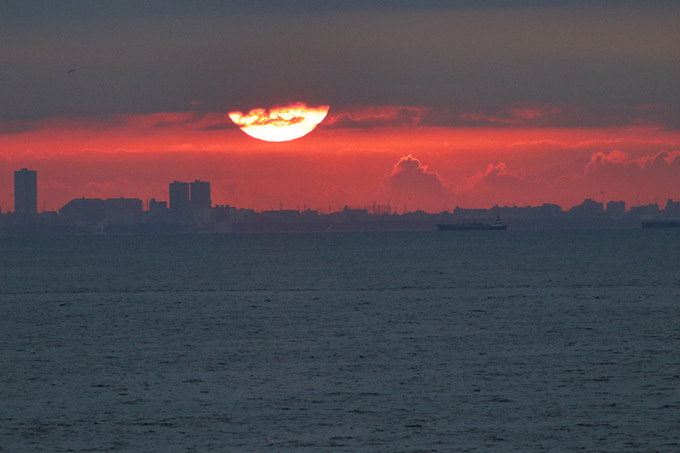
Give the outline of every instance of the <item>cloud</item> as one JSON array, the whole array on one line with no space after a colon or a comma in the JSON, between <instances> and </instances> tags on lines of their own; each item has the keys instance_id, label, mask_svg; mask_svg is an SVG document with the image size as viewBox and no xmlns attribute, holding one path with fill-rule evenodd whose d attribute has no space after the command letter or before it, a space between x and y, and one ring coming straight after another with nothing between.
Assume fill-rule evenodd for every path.
<instances>
[{"instance_id":1,"label":"cloud","mask_svg":"<svg viewBox=\"0 0 680 453\"><path fill-rule=\"evenodd\" d=\"M533 129L577 128L590 129L612 127L651 131L672 131L680 129L680 106L648 105L619 106L615 108L585 105L563 105L551 104L539 105L518 104L514 105L489 105L474 109L413 106L396 106L374 105L342 107L333 107L318 127L326 129L415 128L442 127L455 128ZM160 134L166 131L204 132L209 133L235 130L239 127L230 120L225 112L162 112L135 114L115 114L84 116L58 116L36 119L0 120L0 136L8 138L34 134L76 131L87 131L87 135L109 131L133 130L137 134ZM252 116L253 124L260 127L268 125L293 125L304 121L304 117L297 114L286 115L269 111L273 115Z\"/></svg>"},{"instance_id":2,"label":"cloud","mask_svg":"<svg viewBox=\"0 0 680 453\"><path fill-rule=\"evenodd\" d=\"M432 110L431 108L414 106L358 106L348 108L336 114L332 114L324 121L324 127L347 128L396 127L405 126L416 126L420 124L425 116Z\"/></svg>"},{"instance_id":3,"label":"cloud","mask_svg":"<svg viewBox=\"0 0 680 453\"><path fill-rule=\"evenodd\" d=\"M396 163L392 172L388 179L389 187L398 191L429 191L440 192L444 190L442 182L436 173L428 171L427 167L422 165L420 161L410 154L403 157Z\"/></svg>"},{"instance_id":4,"label":"cloud","mask_svg":"<svg viewBox=\"0 0 680 453\"><path fill-rule=\"evenodd\" d=\"M162 128L194 123L200 120L204 116L193 112L160 112L162 113L144 115L143 118L152 122L148 127L153 128ZM137 119L141 117L140 115L136 115Z\"/></svg>"},{"instance_id":5,"label":"cloud","mask_svg":"<svg viewBox=\"0 0 680 453\"><path fill-rule=\"evenodd\" d=\"M617 150L614 150L609 153L599 152L592 155L590 162L586 165L585 172L585 176L611 173L641 174L645 173L650 174L680 177L680 151L662 151L652 156L643 156L635 159L624 153Z\"/></svg>"},{"instance_id":6,"label":"cloud","mask_svg":"<svg viewBox=\"0 0 680 453\"><path fill-rule=\"evenodd\" d=\"M322 125L327 128L339 128L343 129L392 127L465 127L514 128L560 128L637 127L673 130L680 128L680 105L652 104L604 105L555 103L486 103L472 108L463 106L443 107L439 106L375 105L351 106L347 107L335 106Z\"/></svg>"},{"instance_id":7,"label":"cloud","mask_svg":"<svg viewBox=\"0 0 680 453\"><path fill-rule=\"evenodd\" d=\"M586 165L585 172L586 174L596 172L607 167L620 165L625 166L631 162L629 155L618 150L614 150L607 154L603 152L598 152L592 155L590 162Z\"/></svg>"},{"instance_id":8,"label":"cloud","mask_svg":"<svg viewBox=\"0 0 680 453\"><path fill-rule=\"evenodd\" d=\"M196 130L213 131L217 131L235 129L238 127L233 122L229 121L230 122L222 121L224 122L219 122L211 124L199 128Z\"/></svg>"},{"instance_id":9,"label":"cloud","mask_svg":"<svg viewBox=\"0 0 680 453\"><path fill-rule=\"evenodd\" d=\"M416 158L409 154L400 158L393 168L392 172L383 179L384 196L396 206L403 206L408 209L442 210L442 206L451 205L451 193L447 190L446 185L437 173L431 171Z\"/></svg>"},{"instance_id":10,"label":"cloud","mask_svg":"<svg viewBox=\"0 0 680 453\"><path fill-rule=\"evenodd\" d=\"M652 104L602 105L571 103L559 103L527 104L517 103L515 104L489 104L471 109L452 110L450 115L446 120L446 125L486 127L521 127L544 128L569 127L573 128L620 127L643 127L673 130L680 128L680 105L672 104Z\"/></svg>"},{"instance_id":11,"label":"cloud","mask_svg":"<svg viewBox=\"0 0 680 453\"><path fill-rule=\"evenodd\" d=\"M556 187L560 187L572 194L579 193L581 197L595 198L602 196L609 200L620 200L635 201L644 200L650 201L666 198L673 198L677 199L680 194L680 187L677 182L680 177L680 151L659 151L653 154L633 156L629 153L618 150L613 150L608 152L596 152L592 154L580 173L576 172L570 174L566 174L554 181Z\"/></svg>"},{"instance_id":12,"label":"cloud","mask_svg":"<svg viewBox=\"0 0 680 453\"><path fill-rule=\"evenodd\" d=\"M496 164L490 162L486 168L464 179L463 183L456 188L456 195L465 203L465 207L475 207L499 205L532 204L539 204L557 201L556 195L557 191L554 186L554 182L546 177L543 173L529 174L511 169L509 165L502 161Z\"/></svg>"},{"instance_id":13,"label":"cloud","mask_svg":"<svg viewBox=\"0 0 680 453\"><path fill-rule=\"evenodd\" d=\"M469 123L492 125L525 126L536 125L546 121L546 117L563 112L559 107L544 105L542 106L496 107L491 109L487 107L486 111L480 110L468 111L464 111L457 116L465 122Z\"/></svg>"},{"instance_id":14,"label":"cloud","mask_svg":"<svg viewBox=\"0 0 680 453\"><path fill-rule=\"evenodd\" d=\"M276 2L298 4L288 15L271 13L282 7L236 7L234 1L218 8L215 1L193 5L189 17L177 13L187 6L167 7L152 15L152 8L102 6L72 15L64 28L62 7L33 7L19 19L3 13L3 17L11 26L3 27L3 42L8 50L2 59L8 70L0 87L0 118L164 111L179 110L194 102L201 110L215 111L257 101L282 102L283 98L310 99L332 105L380 104L445 106L482 105L494 102L512 103L533 100L544 102L664 102L677 103L680 94L673 81L678 68L679 32L676 19L679 6L666 1L645 8L604 0L607 6L599 9L584 1L564 7L555 0L544 8L508 8L508 2L484 2L486 7L455 9L445 6L435 9L404 5L412 2L362 2L370 7L336 12L324 2ZM77 77L65 78L64 61L79 63Z\"/></svg>"},{"instance_id":15,"label":"cloud","mask_svg":"<svg viewBox=\"0 0 680 453\"><path fill-rule=\"evenodd\" d=\"M40 153L35 151L31 149L27 149L22 151L20 155L11 160L20 161L39 161L49 159Z\"/></svg>"},{"instance_id":16,"label":"cloud","mask_svg":"<svg viewBox=\"0 0 680 453\"><path fill-rule=\"evenodd\" d=\"M680 176L680 151L663 151L636 156L617 150L593 153L580 175L575 175L568 183L570 187L578 188L583 194L587 193L590 198L596 197L600 194L610 200L625 200L630 203L643 201L650 202L666 198L678 199L680 195L680 187L678 183Z\"/></svg>"},{"instance_id":17,"label":"cloud","mask_svg":"<svg viewBox=\"0 0 680 453\"><path fill-rule=\"evenodd\" d=\"M486 169L466 179L463 191L477 190L488 190L499 186L516 185L527 182L525 178L508 170L507 166L503 161L496 165L489 163Z\"/></svg>"},{"instance_id":18,"label":"cloud","mask_svg":"<svg viewBox=\"0 0 680 453\"><path fill-rule=\"evenodd\" d=\"M32 132L40 129L40 127L33 122L26 120L7 120L3 121L0 121L0 135L20 134L21 133Z\"/></svg>"},{"instance_id":19,"label":"cloud","mask_svg":"<svg viewBox=\"0 0 680 453\"><path fill-rule=\"evenodd\" d=\"M196 147L191 143L184 143L180 145L176 145L170 148L173 151L195 151Z\"/></svg>"},{"instance_id":20,"label":"cloud","mask_svg":"<svg viewBox=\"0 0 680 453\"><path fill-rule=\"evenodd\" d=\"M38 132L47 130L54 131L84 130L98 132L124 128L129 129L133 128L139 131L150 131L158 129L182 128L188 130L202 130L231 129L235 128L233 124L226 120L226 115L219 113L207 113L188 111L186 112L160 112L140 114L122 114L79 116L58 116L35 119L15 120L0 120L0 136Z\"/></svg>"},{"instance_id":21,"label":"cloud","mask_svg":"<svg viewBox=\"0 0 680 453\"><path fill-rule=\"evenodd\" d=\"M524 126L535 125L545 122L545 114L554 113L560 109L554 106L486 106L482 109L469 110L461 108L454 108L399 105L401 106L356 106L336 109L337 113L329 115L325 122L325 127L342 128L406 127L452 127L487 126L491 127L508 126Z\"/></svg>"},{"instance_id":22,"label":"cloud","mask_svg":"<svg viewBox=\"0 0 680 453\"><path fill-rule=\"evenodd\" d=\"M618 200L636 201L669 198L677 199L680 195L677 182L680 177L680 151L666 151L634 156L621 150L599 151L583 154L582 150L574 148L571 159L581 164L576 165L568 160L552 161L552 166L540 165L525 167L523 158L514 153L512 163L504 161L489 164L483 169L467 177L452 191L462 206L480 206L526 204L558 203L566 207L579 203L586 198L593 198L599 201Z\"/></svg>"},{"instance_id":23,"label":"cloud","mask_svg":"<svg viewBox=\"0 0 680 453\"><path fill-rule=\"evenodd\" d=\"M130 180L118 176L115 180L91 181L86 184L85 197L102 198L113 198L123 196L130 196L135 197L133 187Z\"/></svg>"},{"instance_id":24,"label":"cloud","mask_svg":"<svg viewBox=\"0 0 680 453\"><path fill-rule=\"evenodd\" d=\"M233 122L240 126L264 126L268 125L281 126L288 126L300 123L305 119L301 116L290 115L287 111L282 113L277 109L266 110L266 109L259 108L257 109L252 109L246 114L236 111L228 112Z\"/></svg>"}]
</instances>

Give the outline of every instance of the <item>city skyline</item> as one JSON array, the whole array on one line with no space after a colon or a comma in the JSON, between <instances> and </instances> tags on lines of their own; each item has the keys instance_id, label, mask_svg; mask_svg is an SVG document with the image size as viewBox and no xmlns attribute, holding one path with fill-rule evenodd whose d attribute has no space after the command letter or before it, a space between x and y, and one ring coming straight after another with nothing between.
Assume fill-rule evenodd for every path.
<instances>
[{"instance_id":1,"label":"city skyline","mask_svg":"<svg viewBox=\"0 0 680 453\"><path fill-rule=\"evenodd\" d=\"M544 203L540 205L501 205L497 203L489 208L472 208L459 206L434 212L417 208L411 209L405 206L400 210L400 206L392 206L389 201L385 204L373 202L365 205L338 205L336 211L330 204L327 210L307 206L285 207L282 202L277 209L254 210L248 207L234 206L227 203L213 205L211 199L211 182L196 180L189 182L175 180L168 183L167 200L145 199L138 197L124 197L100 198L83 196L72 199L59 209L52 211L41 210L41 213L50 212L58 212L71 203L80 200L139 200L139 210L151 211L155 208L177 213L183 211L206 209L226 206L241 210L250 210L254 212L290 211L306 212L314 211L320 214L328 214L351 210L364 210L371 215L394 214L405 214L421 211L433 214L459 212L489 211L500 208L527 208L558 207L561 212L565 207L555 203ZM655 200L654 203L631 205L622 200L597 201L586 197L581 203L566 207L568 211L588 205L600 205L599 209L614 215L622 215L636 208L648 208L652 210L643 211L649 215L659 211L666 211L680 217L679 202L668 197L663 206ZM38 193L36 189L37 185L37 171L23 168L14 172L15 200L19 200L24 207L23 212L12 212L25 217L37 214ZM22 191L17 198L16 187Z\"/></svg>"},{"instance_id":2,"label":"city skyline","mask_svg":"<svg viewBox=\"0 0 680 453\"><path fill-rule=\"evenodd\" d=\"M390 205L374 204L362 207L340 206L335 212L330 205L326 211L305 208L269 210L258 211L227 205L212 205L210 198L210 182L196 180L190 183L176 180L168 184L168 201L152 199L144 201L139 198L74 198L56 212L44 212L0 213L0 234L156 234L179 233L243 233L403 231L431 231L435 228L442 229L487 229L489 224L500 225L504 229L552 229L655 228L678 227L680 223L680 201L667 200L663 209L657 204L627 207L625 201L611 201L604 203L589 199L566 210L556 204L543 204L539 206L494 206L489 209L467 209L459 207L449 210L433 213L417 210L399 209ZM35 186L36 172L24 168L15 172L16 185L29 194L36 195ZM23 205L27 204L23 195L18 197Z\"/></svg>"}]
</instances>

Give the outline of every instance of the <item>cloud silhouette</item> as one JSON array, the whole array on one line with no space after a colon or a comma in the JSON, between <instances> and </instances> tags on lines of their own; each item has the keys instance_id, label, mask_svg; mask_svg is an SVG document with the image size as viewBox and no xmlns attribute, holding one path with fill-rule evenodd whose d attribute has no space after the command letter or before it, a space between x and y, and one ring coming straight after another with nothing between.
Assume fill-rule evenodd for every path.
<instances>
[{"instance_id":1,"label":"cloud silhouette","mask_svg":"<svg viewBox=\"0 0 680 453\"><path fill-rule=\"evenodd\" d=\"M421 164L422 163L410 154L403 157L396 163L388 180L390 188L400 191L427 191L442 192L444 187L440 178L436 173L428 171L427 167Z\"/></svg>"},{"instance_id":2,"label":"cloud silhouette","mask_svg":"<svg viewBox=\"0 0 680 453\"><path fill-rule=\"evenodd\" d=\"M446 188L444 183L438 174L431 171L416 158L409 154L400 158L393 168L392 172L384 178L384 192L387 199L393 202L394 206L402 206L408 209L427 209L431 210L440 209L444 205L449 205L452 201L451 193Z\"/></svg>"},{"instance_id":3,"label":"cloud silhouette","mask_svg":"<svg viewBox=\"0 0 680 453\"><path fill-rule=\"evenodd\" d=\"M513 205L518 200L529 200L533 203L541 203L553 201L551 191L551 183L540 174L526 174L509 169L505 162L489 163L486 169L478 172L471 176L467 177L459 188L457 192L461 200L474 206L490 206L494 204L505 205Z\"/></svg>"},{"instance_id":4,"label":"cloud silhouette","mask_svg":"<svg viewBox=\"0 0 680 453\"><path fill-rule=\"evenodd\" d=\"M605 173L652 174L658 176L667 175L680 176L680 151L662 151L652 156L644 156L637 158L631 158L628 154L617 150L614 150L609 153L599 152L592 155L590 162L586 165L585 174L589 175Z\"/></svg>"},{"instance_id":5,"label":"cloud silhouette","mask_svg":"<svg viewBox=\"0 0 680 453\"><path fill-rule=\"evenodd\" d=\"M252 126L263 126L267 125L284 126L293 125L301 122L305 119L301 116L297 116L286 118L278 114L269 113L263 109L257 109L249 111L248 116L255 115L258 117L247 125Z\"/></svg>"},{"instance_id":6,"label":"cloud silhouette","mask_svg":"<svg viewBox=\"0 0 680 453\"><path fill-rule=\"evenodd\" d=\"M394 127L407 126L415 126L420 125L426 117L433 109L427 107L409 106L364 106L360 107L347 108L340 112L327 118L324 123L324 127L341 128L345 129L352 128Z\"/></svg>"},{"instance_id":7,"label":"cloud silhouette","mask_svg":"<svg viewBox=\"0 0 680 453\"><path fill-rule=\"evenodd\" d=\"M477 190L481 188L488 188L502 184L516 184L525 180L523 178L515 173L508 171L507 166L504 162L501 162L496 165L489 163L485 171L481 171L466 179L464 190Z\"/></svg>"}]
</instances>

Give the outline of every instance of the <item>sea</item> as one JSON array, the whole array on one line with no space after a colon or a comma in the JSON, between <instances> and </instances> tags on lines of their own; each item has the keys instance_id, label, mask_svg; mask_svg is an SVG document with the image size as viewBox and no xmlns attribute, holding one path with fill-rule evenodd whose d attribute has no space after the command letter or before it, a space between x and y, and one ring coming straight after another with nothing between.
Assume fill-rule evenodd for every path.
<instances>
[{"instance_id":1,"label":"sea","mask_svg":"<svg viewBox=\"0 0 680 453\"><path fill-rule=\"evenodd\" d=\"M409 232L304 234L0 236L0 452L680 452L680 229L627 230Z\"/></svg>"}]
</instances>

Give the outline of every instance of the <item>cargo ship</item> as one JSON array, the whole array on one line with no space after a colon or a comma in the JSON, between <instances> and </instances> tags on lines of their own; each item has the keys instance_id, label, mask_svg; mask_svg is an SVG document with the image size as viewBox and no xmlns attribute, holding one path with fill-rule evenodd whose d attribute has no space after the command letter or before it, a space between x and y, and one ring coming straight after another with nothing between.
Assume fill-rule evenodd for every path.
<instances>
[{"instance_id":1,"label":"cargo ship","mask_svg":"<svg viewBox=\"0 0 680 453\"><path fill-rule=\"evenodd\" d=\"M642 228L680 228L680 219L676 218L668 218L664 219L660 218L656 219L642 220L641 222Z\"/></svg>"},{"instance_id":2,"label":"cargo ship","mask_svg":"<svg viewBox=\"0 0 680 453\"><path fill-rule=\"evenodd\" d=\"M495 217L497 218L486 223L478 222L468 222L453 224L436 224L438 231L450 231L473 230L506 230L508 226L501 222L500 217Z\"/></svg>"}]
</instances>

